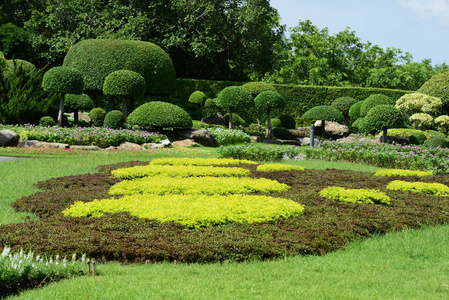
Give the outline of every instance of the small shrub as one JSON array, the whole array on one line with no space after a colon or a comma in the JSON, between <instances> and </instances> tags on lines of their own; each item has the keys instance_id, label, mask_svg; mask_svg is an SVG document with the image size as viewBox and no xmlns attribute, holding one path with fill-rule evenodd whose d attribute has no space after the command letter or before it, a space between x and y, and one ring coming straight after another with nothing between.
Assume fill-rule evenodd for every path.
<instances>
[{"instance_id":1,"label":"small shrub","mask_svg":"<svg viewBox=\"0 0 449 300\"><path fill-rule=\"evenodd\" d=\"M122 112L117 110L113 110L109 112L108 112L105 117L103 126L106 127L114 129L118 129L123 127L125 119L124 120L124 116Z\"/></svg>"},{"instance_id":2,"label":"small shrub","mask_svg":"<svg viewBox=\"0 0 449 300\"><path fill-rule=\"evenodd\" d=\"M251 136L263 136L265 132L265 127L261 125L252 123L254 124L251 124L247 127L243 129L244 132Z\"/></svg>"},{"instance_id":3,"label":"small shrub","mask_svg":"<svg viewBox=\"0 0 449 300\"><path fill-rule=\"evenodd\" d=\"M102 90L105 95L114 95L135 97L139 97L143 96L145 92L146 86L145 80L143 76L136 72L128 70L117 70L107 75L104 81Z\"/></svg>"},{"instance_id":4,"label":"small shrub","mask_svg":"<svg viewBox=\"0 0 449 300\"><path fill-rule=\"evenodd\" d=\"M442 102L439 98L419 93L412 93L410 94L406 94L399 98L396 102L395 107L400 110L409 115L412 115L416 113L424 113L434 115L441 111Z\"/></svg>"},{"instance_id":5,"label":"small shrub","mask_svg":"<svg viewBox=\"0 0 449 300\"><path fill-rule=\"evenodd\" d=\"M442 115L438 117L434 120L434 121L437 126L437 129L442 132L446 134L448 133L449 129L449 116L447 115Z\"/></svg>"},{"instance_id":6,"label":"small shrub","mask_svg":"<svg viewBox=\"0 0 449 300\"><path fill-rule=\"evenodd\" d=\"M332 102L331 106L339 110L343 115L345 124L348 124L349 115L349 111L352 106L359 101L351 97L339 97Z\"/></svg>"},{"instance_id":7,"label":"small shrub","mask_svg":"<svg viewBox=\"0 0 449 300\"><path fill-rule=\"evenodd\" d=\"M382 170L377 170L374 174L374 176L378 176L383 177L388 176L386 177L395 176L417 176L419 177L430 176L434 174L430 171L418 171L414 170L394 169L380 169Z\"/></svg>"},{"instance_id":8,"label":"small shrub","mask_svg":"<svg viewBox=\"0 0 449 300\"><path fill-rule=\"evenodd\" d=\"M65 111L69 112L82 111L89 111L93 109L94 107L94 103L90 96L86 94L82 93L84 94L66 94L65 97Z\"/></svg>"},{"instance_id":9,"label":"small shrub","mask_svg":"<svg viewBox=\"0 0 449 300\"><path fill-rule=\"evenodd\" d=\"M387 187L388 189L392 190L409 191L415 193L428 194L438 196L449 196L449 187L443 184L439 183L415 182L409 182L398 180L396 180L389 183Z\"/></svg>"},{"instance_id":10,"label":"small shrub","mask_svg":"<svg viewBox=\"0 0 449 300\"><path fill-rule=\"evenodd\" d=\"M43 116L39 121L39 126L48 127L55 126L56 124L53 118L49 116Z\"/></svg>"},{"instance_id":11,"label":"small shrub","mask_svg":"<svg viewBox=\"0 0 449 300\"><path fill-rule=\"evenodd\" d=\"M431 148L447 148L448 146L448 142L444 137L440 137L436 136L438 137L434 137L429 140L428 139L425 143L425 145Z\"/></svg>"},{"instance_id":12,"label":"small shrub","mask_svg":"<svg viewBox=\"0 0 449 300\"><path fill-rule=\"evenodd\" d=\"M410 144L417 145L423 145L427 139L426 135L424 133L420 132L418 133L413 133L413 134L409 136L408 141L409 139Z\"/></svg>"},{"instance_id":13,"label":"small shrub","mask_svg":"<svg viewBox=\"0 0 449 300\"><path fill-rule=\"evenodd\" d=\"M391 128L389 129L388 130L388 135L393 136L397 136L404 137L408 139L414 134L420 135L423 134L426 138L426 140L431 138L432 136L429 132L415 129L407 128Z\"/></svg>"},{"instance_id":14,"label":"small shrub","mask_svg":"<svg viewBox=\"0 0 449 300\"><path fill-rule=\"evenodd\" d=\"M346 189L342 187L337 187L333 186L321 190L319 194L323 197L336 201L350 203L355 203L378 204L391 205L391 199L384 193L377 190L359 189Z\"/></svg>"},{"instance_id":15,"label":"small shrub","mask_svg":"<svg viewBox=\"0 0 449 300\"><path fill-rule=\"evenodd\" d=\"M274 164L262 164L257 166L256 170L261 172L280 171L302 171L305 169L304 167L291 165L281 164L276 163Z\"/></svg>"},{"instance_id":16,"label":"small shrub","mask_svg":"<svg viewBox=\"0 0 449 300\"><path fill-rule=\"evenodd\" d=\"M81 72L73 68L65 67L55 67L45 72L42 82L42 86L45 91L55 92L67 94L80 94L84 89L84 85L83 76Z\"/></svg>"},{"instance_id":17,"label":"small shrub","mask_svg":"<svg viewBox=\"0 0 449 300\"><path fill-rule=\"evenodd\" d=\"M308 120L310 119L304 119L300 117L296 117L295 119L296 127L309 127L317 121L316 119Z\"/></svg>"},{"instance_id":18,"label":"small shrub","mask_svg":"<svg viewBox=\"0 0 449 300\"><path fill-rule=\"evenodd\" d=\"M205 94L203 92L199 91L194 91L190 96L188 100L189 102L197 104L202 105L204 104L207 98Z\"/></svg>"},{"instance_id":19,"label":"small shrub","mask_svg":"<svg viewBox=\"0 0 449 300\"><path fill-rule=\"evenodd\" d=\"M349 110L349 113L348 113L351 120L356 120L361 117L360 112L361 106L363 105L364 101L359 101L352 105Z\"/></svg>"},{"instance_id":20,"label":"small shrub","mask_svg":"<svg viewBox=\"0 0 449 300\"><path fill-rule=\"evenodd\" d=\"M213 99L209 98L205 100L204 106L207 108L216 107L216 98Z\"/></svg>"},{"instance_id":21,"label":"small shrub","mask_svg":"<svg viewBox=\"0 0 449 300\"><path fill-rule=\"evenodd\" d=\"M281 127L283 127L287 129L295 129L296 127L296 122L294 118L290 115L287 115L283 114L285 115L281 115L277 118L281 121Z\"/></svg>"},{"instance_id":22,"label":"small shrub","mask_svg":"<svg viewBox=\"0 0 449 300\"><path fill-rule=\"evenodd\" d=\"M216 140L219 145L228 145L247 142L250 142L250 136L243 131L241 130L215 127L211 127L207 129L213 134Z\"/></svg>"},{"instance_id":23,"label":"small shrub","mask_svg":"<svg viewBox=\"0 0 449 300\"><path fill-rule=\"evenodd\" d=\"M275 138L282 139L289 139L291 136L289 132L286 128L282 127L274 127L272 131L273 134Z\"/></svg>"},{"instance_id":24,"label":"small shrub","mask_svg":"<svg viewBox=\"0 0 449 300\"><path fill-rule=\"evenodd\" d=\"M271 119L271 123L273 128L280 127L282 127L282 123L280 119L276 118L272 118L274 119Z\"/></svg>"},{"instance_id":25,"label":"small shrub","mask_svg":"<svg viewBox=\"0 0 449 300\"><path fill-rule=\"evenodd\" d=\"M241 127L246 125L246 124L245 120L238 115L239 114L233 113L233 126L236 127ZM227 112L224 116L226 123L229 123L229 118L230 114L228 113Z\"/></svg>"},{"instance_id":26,"label":"small shrub","mask_svg":"<svg viewBox=\"0 0 449 300\"><path fill-rule=\"evenodd\" d=\"M416 113L409 117L409 120L412 122L413 126L422 130L428 129L432 127L433 127L434 121L432 116L428 114L424 113Z\"/></svg>"},{"instance_id":27,"label":"small shrub","mask_svg":"<svg viewBox=\"0 0 449 300\"><path fill-rule=\"evenodd\" d=\"M343 120L343 114L338 110L337 109L327 105L320 105L322 106L317 106L310 109L303 114L302 118L305 119L314 119L319 120L332 121L341 123Z\"/></svg>"},{"instance_id":28,"label":"small shrub","mask_svg":"<svg viewBox=\"0 0 449 300\"><path fill-rule=\"evenodd\" d=\"M93 125L99 127L103 126L104 120L107 114L105 110L101 108L94 108L89 112L89 116Z\"/></svg>"},{"instance_id":29,"label":"small shrub","mask_svg":"<svg viewBox=\"0 0 449 300\"><path fill-rule=\"evenodd\" d=\"M379 105L394 105L395 103L391 99L391 98L385 95L381 94L373 94L364 100L363 103L360 108L360 117L365 117L371 109Z\"/></svg>"},{"instance_id":30,"label":"small shrub","mask_svg":"<svg viewBox=\"0 0 449 300\"><path fill-rule=\"evenodd\" d=\"M191 128L193 124L190 115L184 110L178 106L165 102L156 101L152 102L149 102L142 105L137 108L129 115L127 120L129 125L136 125L144 127L153 127L158 129L169 128Z\"/></svg>"},{"instance_id":31,"label":"small shrub","mask_svg":"<svg viewBox=\"0 0 449 300\"><path fill-rule=\"evenodd\" d=\"M150 165L182 165L205 166L214 166L227 165L250 164L257 164L256 162L247 160L235 159L226 159L220 158L222 159L212 158L158 158L160 159L155 159L150 162Z\"/></svg>"},{"instance_id":32,"label":"small shrub","mask_svg":"<svg viewBox=\"0 0 449 300\"><path fill-rule=\"evenodd\" d=\"M255 97L259 95L261 93L265 91L272 91L276 92L276 89L272 84L264 82L249 82L241 86L243 88L250 92L253 97Z\"/></svg>"},{"instance_id":33,"label":"small shrub","mask_svg":"<svg viewBox=\"0 0 449 300\"><path fill-rule=\"evenodd\" d=\"M406 116L401 112L391 105L377 105L371 109L363 119L360 125L361 128L364 132L369 133L383 131L384 127L391 128L399 128L404 127L407 122Z\"/></svg>"}]
</instances>

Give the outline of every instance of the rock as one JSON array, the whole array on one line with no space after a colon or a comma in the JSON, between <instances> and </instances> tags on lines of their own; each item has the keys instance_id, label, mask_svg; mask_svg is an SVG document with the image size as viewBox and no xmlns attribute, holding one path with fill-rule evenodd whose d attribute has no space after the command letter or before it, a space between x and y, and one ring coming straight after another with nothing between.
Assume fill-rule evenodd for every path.
<instances>
[{"instance_id":1,"label":"rock","mask_svg":"<svg viewBox=\"0 0 449 300\"><path fill-rule=\"evenodd\" d=\"M19 148L36 148L36 144L40 143L40 141L36 140L19 140L19 142L17 146Z\"/></svg>"},{"instance_id":2,"label":"rock","mask_svg":"<svg viewBox=\"0 0 449 300\"><path fill-rule=\"evenodd\" d=\"M75 150L88 150L93 151L101 149L97 146L81 145L72 145L71 144L70 149Z\"/></svg>"},{"instance_id":3,"label":"rock","mask_svg":"<svg viewBox=\"0 0 449 300\"><path fill-rule=\"evenodd\" d=\"M164 147L169 147L171 144L170 140L166 139L163 140L158 143Z\"/></svg>"},{"instance_id":4,"label":"rock","mask_svg":"<svg viewBox=\"0 0 449 300\"><path fill-rule=\"evenodd\" d=\"M178 134L189 139L193 139L194 141L198 143L205 146L215 146L217 143L215 138L212 133L204 129L180 129L175 132Z\"/></svg>"},{"instance_id":5,"label":"rock","mask_svg":"<svg viewBox=\"0 0 449 300\"><path fill-rule=\"evenodd\" d=\"M333 138L339 138L344 137L349 135L349 127L344 125L342 125L336 122L327 121L326 120L325 125L326 136L329 136ZM321 132L321 120L319 120L315 122L315 130L316 130L315 134L317 134L317 132Z\"/></svg>"},{"instance_id":6,"label":"rock","mask_svg":"<svg viewBox=\"0 0 449 300\"><path fill-rule=\"evenodd\" d=\"M197 146L199 145L195 140L191 139L186 139L182 140L175 141L171 144L174 146L181 147L186 147Z\"/></svg>"},{"instance_id":7,"label":"rock","mask_svg":"<svg viewBox=\"0 0 449 300\"><path fill-rule=\"evenodd\" d=\"M69 148L69 144L63 143L57 143L43 142L39 141L38 143L34 143L30 148L34 148L53 149L67 149Z\"/></svg>"},{"instance_id":8,"label":"rock","mask_svg":"<svg viewBox=\"0 0 449 300\"><path fill-rule=\"evenodd\" d=\"M288 129L290 135L297 137L310 137L310 127L300 127L296 129Z\"/></svg>"},{"instance_id":9,"label":"rock","mask_svg":"<svg viewBox=\"0 0 449 300\"><path fill-rule=\"evenodd\" d=\"M226 121L224 117L220 114L216 113L218 114L214 114L208 117L205 117L201 119L201 122L209 124L217 125L226 126Z\"/></svg>"},{"instance_id":10,"label":"rock","mask_svg":"<svg viewBox=\"0 0 449 300\"><path fill-rule=\"evenodd\" d=\"M302 139L301 140L300 142L302 146L310 145L310 143L311 139L306 137ZM320 141L318 139L314 139L314 147L320 147Z\"/></svg>"},{"instance_id":11,"label":"rock","mask_svg":"<svg viewBox=\"0 0 449 300\"><path fill-rule=\"evenodd\" d=\"M0 130L0 147L6 147L10 146L11 147L15 147L18 145L19 141L20 138L18 134L10 130Z\"/></svg>"},{"instance_id":12,"label":"rock","mask_svg":"<svg viewBox=\"0 0 449 300\"><path fill-rule=\"evenodd\" d=\"M145 149L152 150L154 149L165 148L165 146L163 144L159 143L146 143L142 145Z\"/></svg>"},{"instance_id":13,"label":"rock","mask_svg":"<svg viewBox=\"0 0 449 300\"><path fill-rule=\"evenodd\" d=\"M288 140L278 139L279 143L282 145L296 145L300 146L301 144L302 143L298 140Z\"/></svg>"},{"instance_id":14,"label":"rock","mask_svg":"<svg viewBox=\"0 0 449 300\"><path fill-rule=\"evenodd\" d=\"M394 143L402 145L409 145L410 143L408 139L404 137L396 136L387 136L387 143L391 144ZM379 142L383 143L383 136L379 136Z\"/></svg>"},{"instance_id":15,"label":"rock","mask_svg":"<svg viewBox=\"0 0 449 300\"><path fill-rule=\"evenodd\" d=\"M118 149L125 150L144 150L144 147L138 144L129 142L125 142L119 145Z\"/></svg>"},{"instance_id":16,"label":"rock","mask_svg":"<svg viewBox=\"0 0 449 300\"><path fill-rule=\"evenodd\" d=\"M258 143L262 142L262 138L259 136L250 136L250 139L251 143Z\"/></svg>"}]
</instances>

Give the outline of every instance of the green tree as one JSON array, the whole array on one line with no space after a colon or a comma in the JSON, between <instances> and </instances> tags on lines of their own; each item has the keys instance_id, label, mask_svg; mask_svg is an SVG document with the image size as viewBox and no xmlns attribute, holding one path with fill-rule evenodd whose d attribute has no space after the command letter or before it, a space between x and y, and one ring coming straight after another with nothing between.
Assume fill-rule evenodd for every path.
<instances>
[{"instance_id":1,"label":"green tree","mask_svg":"<svg viewBox=\"0 0 449 300\"><path fill-rule=\"evenodd\" d=\"M281 108L285 107L286 103L285 99L278 93L274 91L262 91L254 100L256 108L261 108L266 110L267 114L267 126L266 137L270 139L272 135L271 112L271 108Z\"/></svg>"},{"instance_id":2,"label":"green tree","mask_svg":"<svg viewBox=\"0 0 449 300\"><path fill-rule=\"evenodd\" d=\"M68 112L73 112L74 114L74 124L77 125L79 121L79 111L89 111L93 109L94 105L93 101L89 95L82 93L84 94L66 94L65 97L64 109Z\"/></svg>"},{"instance_id":3,"label":"green tree","mask_svg":"<svg viewBox=\"0 0 449 300\"><path fill-rule=\"evenodd\" d=\"M304 113L302 117L303 119L316 120L321 120L321 134L324 139L325 136L325 121L332 121L341 123L343 120L343 114L337 109L331 106L325 105L320 105L322 106L317 106L310 109Z\"/></svg>"},{"instance_id":4,"label":"green tree","mask_svg":"<svg viewBox=\"0 0 449 300\"><path fill-rule=\"evenodd\" d=\"M219 93L217 97L216 104L218 107L227 108L229 112L229 128L231 129L233 126L232 120L234 111L238 109L250 107L254 107L254 102L253 98L249 92L241 87L237 86L229 86L224 89Z\"/></svg>"}]
</instances>

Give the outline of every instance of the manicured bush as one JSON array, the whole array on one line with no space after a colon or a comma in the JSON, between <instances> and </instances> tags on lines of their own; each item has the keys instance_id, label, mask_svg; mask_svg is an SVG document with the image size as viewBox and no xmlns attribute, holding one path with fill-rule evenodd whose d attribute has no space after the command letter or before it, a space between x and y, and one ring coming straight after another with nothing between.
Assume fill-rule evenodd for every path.
<instances>
[{"instance_id":1,"label":"manicured bush","mask_svg":"<svg viewBox=\"0 0 449 300\"><path fill-rule=\"evenodd\" d=\"M434 120L434 121L437 126L438 130L446 134L448 133L449 129L449 116L447 115L442 115L438 117Z\"/></svg>"},{"instance_id":2,"label":"manicured bush","mask_svg":"<svg viewBox=\"0 0 449 300\"><path fill-rule=\"evenodd\" d=\"M416 129L406 128L390 128L387 133L388 133L389 136L397 136L404 137L408 139L415 133L419 135L423 134L426 138L426 140L432 138L432 136L429 132Z\"/></svg>"},{"instance_id":3,"label":"manicured bush","mask_svg":"<svg viewBox=\"0 0 449 300\"><path fill-rule=\"evenodd\" d=\"M271 118L271 123L273 128L280 127L282 127L282 123L280 119L278 118L273 118L272 120Z\"/></svg>"},{"instance_id":4,"label":"manicured bush","mask_svg":"<svg viewBox=\"0 0 449 300\"><path fill-rule=\"evenodd\" d=\"M61 93L66 94L81 94L84 88L83 74L78 70L73 68L67 67L54 67L47 71L44 75L42 82L42 86L45 91Z\"/></svg>"},{"instance_id":5,"label":"manicured bush","mask_svg":"<svg viewBox=\"0 0 449 300\"><path fill-rule=\"evenodd\" d=\"M414 132L416 133L412 133L408 138L410 144L417 145L423 145L427 139L427 136L422 132Z\"/></svg>"},{"instance_id":6,"label":"manicured bush","mask_svg":"<svg viewBox=\"0 0 449 300\"><path fill-rule=\"evenodd\" d=\"M325 136L325 121L332 121L340 123L344 122L343 121L343 114L337 109L333 107L326 105L320 105L322 106L317 106L310 109L303 114L302 118L307 119L314 119L321 120L321 132L323 139Z\"/></svg>"},{"instance_id":7,"label":"manicured bush","mask_svg":"<svg viewBox=\"0 0 449 300\"><path fill-rule=\"evenodd\" d=\"M380 169L382 170L377 170L374 174L374 176L378 176L383 177L388 176L386 177L397 176L402 176L406 177L411 176L417 176L419 177L430 176L434 174L430 171L420 171L414 170L394 169Z\"/></svg>"},{"instance_id":8,"label":"manicured bush","mask_svg":"<svg viewBox=\"0 0 449 300\"><path fill-rule=\"evenodd\" d=\"M229 110L229 128L232 128L233 124L233 114L234 110L242 109L243 108L254 107L254 102L253 98L250 93L246 90L240 87L236 86L227 87L220 92L217 97L216 104L218 107L225 108Z\"/></svg>"},{"instance_id":9,"label":"manicured bush","mask_svg":"<svg viewBox=\"0 0 449 300\"><path fill-rule=\"evenodd\" d=\"M411 182L396 180L391 182L387 185L387 189L393 190L408 191L415 193L419 193L432 195L439 196L449 196L449 186L439 183L415 182Z\"/></svg>"},{"instance_id":10,"label":"manicured bush","mask_svg":"<svg viewBox=\"0 0 449 300\"><path fill-rule=\"evenodd\" d=\"M285 100L280 94L274 91L263 91L254 99L255 107L264 110L266 110L267 114L267 132L266 137L270 138L272 134L272 129L273 127L271 121L271 110L275 108L282 108L286 106Z\"/></svg>"},{"instance_id":11,"label":"manicured bush","mask_svg":"<svg viewBox=\"0 0 449 300\"><path fill-rule=\"evenodd\" d=\"M39 122L39 126L48 127L54 126L56 124L53 118L49 116L45 116L41 118Z\"/></svg>"},{"instance_id":12,"label":"manicured bush","mask_svg":"<svg viewBox=\"0 0 449 300\"><path fill-rule=\"evenodd\" d=\"M136 125L144 127L152 127L157 129L170 128L191 128L193 124L190 115L184 110L178 106L165 102L156 101L152 102L149 102L142 105L135 109L128 117L127 121L129 125Z\"/></svg>"},{"instance_id":13,"label":"manicured bush","mask_svg":"<svg viewBox=\"0 0 449 300\"><path fill-rule=\"evenodd\" d=\"M280 139L288 139L292 136L291 135L287 129L283 127L275 127L272 129L272 133L275 138Z\"/></svg>"},{"instance_id":14,"label":"manicured bush","mask_svg":"<svg viewBox=\"0 0 449 300\"><path fill-rule=\"evenodd\" d=\"M367 133L376 133L383 130L386 137L388 128L399 128L404 127L407 123L407 119L405 115L401 112L391 105L379 105L369 110L368 114L364 118L360 125L362 130Z\"/></svg>"},{"instance_id":15,"label":"manicured bush","mask_svg":"<svg viewBox=\"0 0 449 300\"><path fill-rule=\"evenodd\" d=\"M244 127L246 124L245 120L238 115L239 114L233 113L233 120L232 118L233 127ZM228 113L227 112L224 116L226 124L230 122L230 114Z\"/></svg>"},{"instance_id":16,"label":"manicured bush","mask_svg":"<svg viewBox=\"0 0 449 300\"><path fill-rule=\"evenodd\" d=\"M74 114L74 125L78 124L79 120L79 111L89 111L93 109L94 108L94 104L92 99L91 99L89 95L82 93L84 94L66 94L65 96L65 100L64 109L68 112L73 112Z\"/></svg>"},{"instance_id":17,"label":"manicured bush","mask_svg":"<svg viewBox=\"0 0 449 300\"><path fill-rule=\"evenodd\" d=\"M432 128L434 124L434 120L432 116L426 113L416 113L409 117L409 119L413 125L415 127L419 129L424 130Z\"/></svg>"},{"instance_id":18,"label":"manicured bush","mask_svg":"<svg viewBox=\"0 0 449 300\"><path fill-rule=\"evenodd\" d=\"M340 187L333 186L321 190L319 194L323 197L336 201L350 203L380 204L387 205L391 205L391 198L384 193L377 190L359 189L347 189Z\"/></svg>"},{"instance_id":19,"label":"manicured bush","mask_svg":"<svg viewBox=\"0 0 449 300\"><path fill-rule=\"evenodd\" d=\"M281 127L283 127L287 129L294 129L296 128L296 124L295 117L294 119L291 115L283 114L284 115L280 115L278 118L281 122Z\"/></svg>"},{"instance_id":20,"label":"manicured bush","mask_svg":"<svg viewBox=\"0 0 449 300\"><path fill-rule=\"evenodd\" d=\"M105 110L101 108L94 108L89 112L89 116L93 125L99 127L103 126L106 115L107 114Z\"/></svg>"},{"instance_id":21,"label":"manicured bush","mask_svg":"<svg viewBox=\"0 0 449 300\"><path fill-rule=\"evenodd\" d=\"M448 142L446 138L437 136L430 139L425 142L425 145L432 148L447 148L448 146Z\"/></svg>"},{"instance_id":22,"label":"manicured bush","mask_svg":"<svg viewBox=\"0 0 449 300\"><path fill-rule=\"evenodd\" d=\"M439 98L419 93L412 93L410 94L406 94L404 95L396 101L395 107L410 116L417 113L424 113L432 115L436 115L440 113L442 105L442 101Z\"/></svg>"},{"instance_id":23,"label":"manicured bush","mask_svg":"<svg viewBox=\"0 0 449 300\"><path fill-rule=\"evenodd\" d=\"M207 98L207 97L203 92L199 91L194 91L190 96L188 101L192 103L199 104L199 105L203 105L205 102Z\"/></svg>"},{"instance_id":24,"label":"manicured bush","mask_svg":"<svg viewBox=\"0 0 449 300\"><path fill-rule=\"evenodd\" d=\"M339 97L332 102L331 106L337 109L343 114L344 120L344 124L347 125L348 123L349 115L349 111L352 106L359 101L351 97Z\"/></svg>"},{"instance_id":25,"label":"manicured bush","mask_svg":"<svg viewBox=\"0 0 449 300\"><path fill-rule=\"evenodd\" d=\"M205 100L204 106L208 108L211 107L215 107L216 105L216 98L213 99L209 98Z\"/></svg>"},{"instance_id":26,"label":"manicured bush","mask_svg":"<svg viewBox=\"0 0 449 300\"><path fill-rule=\"evenodd\" d=\"M106 127L114 129L118 129L123 127L125 121L124 116L122 112L118 110L112 110L106 114L104 121L103 126Z\"/></svg>"},{"instance_id":27,"label":"manicured bush","mask_svg":"<svg viewBox=\"0 0 449 300\"><path fill-rule=\"evenodd\" d=\"M374 94L365 99L362 104L360 108L360 117L365 117L369 111L371 109L379 105L393 105L395 104L390 97L387 96L382 94Z\"/></svg>"},{"instance_id":28,"label":"manicured bush","mask_svg":"<svg viewBox=\"0 0 449 300\"><path fill-rule=\"evenodd\" d=\"M65 57L63 65L69 67L76 68L82 72L85 78L85 90L92 90L101 91L106 77L115 71L122 70L130 70L138 73L145 79L146 87L146 91L148 95L167 95L171 94L174 88L175 80L175 70L172 62L168 54L155 44L148 42L129 40L93 39L81 41L70 48Z\"/></svg>"},{"instance_id":29,"label":"manicured bush","mask_svg":"<svg viewBox=\"0 0 449 300\"><path fill-rule=\"evenodd\" d=\"M440 73L433 76L418 89L416 92L440 98L444 107L447 107L449 104L449 92L447 88L449 85L449 72Z\"/></svg>"},{"instance_id":30,"label":"manicured bush","mask_svg":"<svg viewBox=\"0 0 449 300\"><path fill-rule=\"evenodd\" d=\"M300 148L293 146L261 146L254 144L247 144L242 146L228 146L219 148L218 152L220 156L224 158L245 159L257 161L275 161L283 159L286 157L293 158L301 153Z\"/></svg>"},{"instance_id":31,"label":"manicured bush","mask_svg":"<svg viewBox=\"0 0 449 300\"><path fill-rule=\"evenodd\" d=\"M361 106L363 105L363 101L358 101L360 102L357 102L350 107L348 114L350 118L353 122L361 117L360 112Z\"/></svg>"},{"instance_id":32,"label":"manicured bush","mask_svg":"<svg viewBox=\"0 0 449 300\"><path fill-rule=\"evenodd\" d=\"M216 127L211 127L207 129L214 135L218 145L230 145L239 143L250 142L250 136L243 131L241 130L224 128Z\"/></svg>"},{"instance_id":33,"label":"manicured bush","mask_svg":"<svg viewBox=\"0 0 449 300\"><path fill-rule=\"evenodd\" d=\"M276 163L274 164L264 164L258 165L256 170L260 172L264 172L281 171L302 171L305 169L304 167L291 165L281 164Z\"/></svg>"},{"instance_id":34,"label":"manicured bush","mask_svg":"<svg viewBox=\"0 0 449 300\"><path fill-rule=\"evenodd\" d=\"M139 97L144 95L146 86L144 78L138 73L133 71L127 70L117 70L107 75L104 81L102 90L105 95L114 95L135 97Z\"/></svg>"},{"instance_id":35,"label":"manicured bush","mask_svg":"<svg viewBox=\"0 0 449 300\"><path fill-rule=\"evenodd\" d=\"M254 98L264 91L272 91L276 92L276 89L272 84L264 82L250 82L243 84L241 87L249 91Z\"/></svg>"},{"instance_id":36,"label":"manicured bush","mask_svg":"<svg viewBox=\"0 0 449 300\"><path fill-rule=\"evenodd\" d=\"M5 69L3 72L3 76L6 77L17 76L15 75L19 72L24 72L28 74L37 71L37 69L35 65L25 60L19 59L12 59L10 60L5 60Z\"/></svg>"}]
</instances>

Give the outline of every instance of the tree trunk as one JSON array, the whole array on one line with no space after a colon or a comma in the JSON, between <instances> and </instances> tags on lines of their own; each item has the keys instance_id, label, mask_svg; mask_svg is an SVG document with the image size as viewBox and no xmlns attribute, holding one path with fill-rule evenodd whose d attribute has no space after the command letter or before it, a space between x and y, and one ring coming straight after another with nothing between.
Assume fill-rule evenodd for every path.
<instances>
[{"instance_id":1,"label":"tree trunk","mask_svg":"<svg viewBox=\"0 0 449 300\"><path fill-rule=\"evenodd\" d=\"M127 112L127 108L126 97L124 96L122 96L122 101L121 106L123 115L125 120L126 120Z\"/></svg>"},{"instance_id":2,"label":"tree trunk","mask_svg":"<svg viewBox=\"0 0 449 300\"><path fill-rule=\"evenodd\" d=\"M324 140L326 134L325 129L325 120L321 120L321 135Z\"/></svg>"},{"instance_id":3,"label":"tree trunk","mask_svg":"<svg viewBox=\"0 0 449 300\"><path fill-rule=\"evenodd\" d=\"M115 106L115 95L111 95L113 96L110 96L110 109L111 111L114 110Z\"/></svg>"},{"instance_id":4,"label":"tree trunk","mask_svg":"<svg viewBox=\"0 0 449 300\"><path fill-rule=\"evenodd\" d=\"M272 131L271 114L271 109L272 108L268 107L267 114L267 129L266 136L267 138L271 138L272 136Z\"/></svg>"},{"instance_id":5,"label":"tree trunk","mask_svg":"<svg viewBox=\"0 0 449 300\"><path fill-rule=\"evenodd\" d=\"M62 127L63 125L63 121L64 105L64 95L63 93L60 99L59 109L58 118L57 123L58 121L58 126Z\"/></svg>"},{"instance_id":6,"label":"tree trunk","mask_svg":"<svg viewBox=\"0 0 449 300\"><path fill-rule=\"evenodd\" d=\"M75 109L74 112L74 124L77 125L78 125L79 121L79 113L78 109Z\"/></svg>"},{"instance_id":7,"label":"tree trunk","mask_svg":"<svg viewBox=\"0 0 449 300\"><path fill-rule=\"evenodd\" d=\"M232 129L233 123L232 125L233 113L233 108L229 108L229 129Z\"/></svg>"},{"instance_id":8,"label":"tree trunk","mask_svg":"<svg viewBox=\"0 0 449 300\"><path fill-rule=\"evenodd\" d=\"M383 128L383 132L382 141L380 142L384 143L387 143L388 138L387 137L388 128L385 126Z\"/></svg>"}]
</instances>

